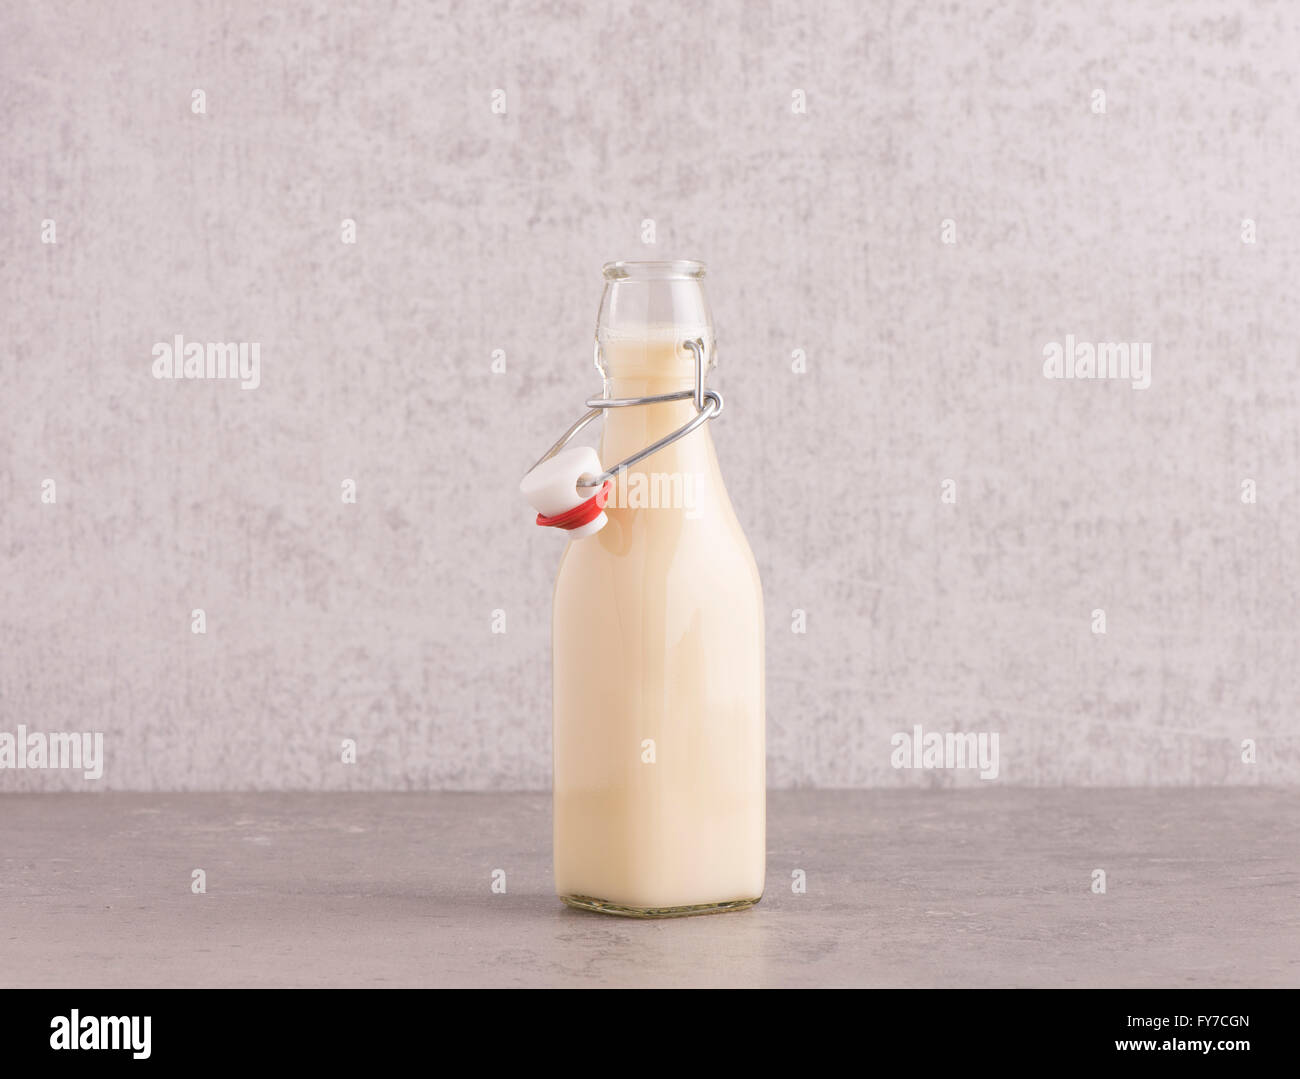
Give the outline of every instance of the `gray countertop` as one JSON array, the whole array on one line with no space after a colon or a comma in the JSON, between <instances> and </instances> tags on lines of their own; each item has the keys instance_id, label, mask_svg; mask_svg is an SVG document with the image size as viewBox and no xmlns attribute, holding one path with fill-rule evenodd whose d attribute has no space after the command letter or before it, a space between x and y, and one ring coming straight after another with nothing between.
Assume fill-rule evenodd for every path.
<instances>
[{"instance_id":1,"label":"gray countertop","mask_svg":"<svg viewBox=\"0 0 1300 1079\"><path fill-rule=\"evenodd\" d=\"M549 796L541 794L0 794L0 984L8 986L393 986L1300 986L1300 791L1277 789L1041 790L1007 789L965 791L789 791L770 794L767 894L753 911L668 921L639 921L569 910L551 892ZM505 870L507 894L492 894L492 873ZM206 873L206 894L190 890L195 868ZM1095 869L1106 871L1106 894L1091 891ZM806 895L791 891L794 870L806 873Z\"/></svg>"}]
</instances>

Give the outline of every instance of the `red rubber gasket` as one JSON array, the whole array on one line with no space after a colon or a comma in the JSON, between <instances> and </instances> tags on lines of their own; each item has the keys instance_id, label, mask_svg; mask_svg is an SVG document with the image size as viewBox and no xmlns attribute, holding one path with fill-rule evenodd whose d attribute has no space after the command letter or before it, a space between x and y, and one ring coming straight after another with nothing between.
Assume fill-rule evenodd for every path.
<instances>
[{"instance_id":1,"label":"red rubber gasket","mask_svg":"<svg viewBox=\"0 0 1300 1079\"><path fill-rule=\"evenodd\" d=\"M563 513L548 517L538 513L535 523L540 526L555 527L565 530L572 530L588 524L602 513L607 502L612 485L612 481L606 480L599 491L592 497Z\"/></svg>"}]
</instances>

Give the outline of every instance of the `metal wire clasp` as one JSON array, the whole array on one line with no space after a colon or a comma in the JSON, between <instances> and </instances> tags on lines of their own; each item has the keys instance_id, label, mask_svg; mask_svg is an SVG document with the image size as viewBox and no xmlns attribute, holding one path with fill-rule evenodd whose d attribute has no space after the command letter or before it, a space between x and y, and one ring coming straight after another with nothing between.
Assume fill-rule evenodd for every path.
<instances>
[{"instance_id":1,"label":"metal wire clasp","mask_svg":"<svg viewBox=\"0 0 1300 1079\"><path fill-rule=\"evenodd\" d=\"M682 347L692 350L695 358L695 389L659 395L627 398L590 398L585 403L590 410L567 430L563 436L533 465L530 471L559 452L587 425L602 414L603 409L638 406L693 398L697 414L675 431L634 454L597 476L586 473L578 479L577 488L598 488L619 473L689 434L720 413L724 405L722 396L716 391L704 388L704 344L701 338L684 341Z\"/></svg>"}]
</instances>

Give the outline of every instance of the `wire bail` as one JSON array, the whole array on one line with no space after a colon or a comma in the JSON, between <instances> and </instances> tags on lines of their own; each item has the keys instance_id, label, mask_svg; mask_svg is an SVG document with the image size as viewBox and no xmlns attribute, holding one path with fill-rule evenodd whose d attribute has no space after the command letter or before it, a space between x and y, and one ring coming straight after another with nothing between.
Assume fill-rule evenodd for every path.
<instances>
[{"instance_id":1,"label":"wire bail","mask_svg":"<svg viewBox=\"0 0 1300 1079\"><path fill-rule=\"evenodd\" d=\"M590 398L585 403L589 410L531 467L530 471L559 452L586 426L601 415L604 409L631 407L693 398L697 414L676 430L596 476L584 472L575 486L583 488L598 488L621 472L689 434L722 412L724 402L720 393L704 388L704 364L705 350L702 338L685 340L681 346L692 351L695 358L695 389L659 395L625 398Z\"/></svg>"}]
</instances>

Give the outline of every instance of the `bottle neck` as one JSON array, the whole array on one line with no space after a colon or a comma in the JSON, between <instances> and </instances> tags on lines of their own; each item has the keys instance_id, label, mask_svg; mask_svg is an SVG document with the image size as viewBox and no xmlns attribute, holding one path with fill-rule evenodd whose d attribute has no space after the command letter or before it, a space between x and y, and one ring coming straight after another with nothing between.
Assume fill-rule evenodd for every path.
<instances>
[{"instance_id":1,"label":"bottle neck","mask_svg":"<svg viewBox=\"0 0 1300 1079\"><path fill-rule=\"evenodd\" d=\"M614 398L648 397L695 390L695 355L681 343L698 337L708 342L708 359L711 366L713 337L709 326L647 326L643 333L598 339L597 361L604 376L604 396ZM609 467L674 432L696 415L693 396L674 401L605 410L601 460ZM633 467L632 471L705 473L716 476L717 464L706 424Z\"/></svg>"},{"instance_id":2,"label":"bottle neck","mask_svg":"<svg viewBox=\"0 0 1300 1079\"><path fill-rule=\"evenodd\" d=\"M654 396L694 389L695 381L693 372L678 372L669 374L614 374L602 380L606 397L631 397ZM674 406L680 402L670 402ZM644 407L664 407L658 405Z\"/></svg>"}]
</instances>

